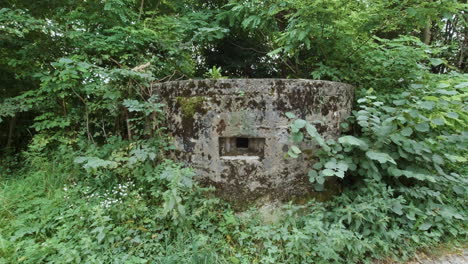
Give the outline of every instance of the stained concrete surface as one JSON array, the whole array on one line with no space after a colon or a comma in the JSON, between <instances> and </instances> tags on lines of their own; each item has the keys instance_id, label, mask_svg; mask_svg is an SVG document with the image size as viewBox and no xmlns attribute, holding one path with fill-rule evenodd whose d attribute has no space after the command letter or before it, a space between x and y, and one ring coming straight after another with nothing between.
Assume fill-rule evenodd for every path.
<instances>
[{"instance_id":1,"label":"stained concrete surface","mask_svg":"<svg viewBox=\"0 0 468 264\"><path fill-rule=\"evenodd\" d=\"M327 81L276 79L231 79L229 80L196 80L178 81L156 84L156 88L161 98L165 102L168 115L168 128L173 137L178 159L186 162L196 170L198 179L202 184L215 186L219 196L236 204L244 204L259 200L286 200L311 194L313 189L307 178L307 169L314 161L302 158L294 159L284 157L292 143L289 137L289 128L290 120L285 116L285 112L293 112L299 117L313 123L321 134L328 138L336 138L340 133L340 125L350 113L353 99L353 87L347 84ZM312 145L309 154L316 149Z\"/></svg>"}]
</instances>

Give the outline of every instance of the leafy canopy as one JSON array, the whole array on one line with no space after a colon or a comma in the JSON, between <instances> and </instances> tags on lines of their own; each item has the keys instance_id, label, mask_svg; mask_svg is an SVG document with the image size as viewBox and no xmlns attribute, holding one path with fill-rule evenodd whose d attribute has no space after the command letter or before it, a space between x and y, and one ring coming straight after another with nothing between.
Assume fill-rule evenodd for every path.
<instances>
[{"instance_id":1,"label":"leafy canopy","mask_svg":"<svg viewBox=\"0 0 468 264\"><path fill-rule=\"evenodd\" d=\"M467 49L466 4L455 0L364 0L358 1L336 0L321 1L195 0L148 1L142 0L50 1L5 0L0 5L0 223L0 263L371 263L376 259L403 261L411 257L415 250L456 239L466 244L466 204L467 198L466 139ZM300 205L286 205L278 222L266 223L256 209L239 214L211 195L211 189L198 186L192 169L170 160L167 154L172 148L165 126L165 112L152 83L193 78L227 78L307 78L347 82L356 86L356 103L351 117L342 127L343 134L336 139L324 138L311 122L296 117L294 113L285 113L291 120L291 139L290 158L303 159L311 181L318 191L327 190L327 179L333 177L342 191L326 202L312 200Z\"/></svg>"}]
</instances>

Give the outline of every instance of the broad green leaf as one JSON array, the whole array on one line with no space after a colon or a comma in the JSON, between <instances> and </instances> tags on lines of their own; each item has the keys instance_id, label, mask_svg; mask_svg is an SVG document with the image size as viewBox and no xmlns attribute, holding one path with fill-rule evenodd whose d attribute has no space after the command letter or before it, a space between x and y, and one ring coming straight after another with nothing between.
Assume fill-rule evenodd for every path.
<instances>
[{"instance_id":1,"label":"broad green leaf","mask_svg":"<svg viewBox=\"0 0 468 264\"><path fill-rule=\"evenodd\" d=\"M461 89L462 88L468 87L468 82L463 82L461 83L456 85L455 88Z\"/></svg>"},{"instance_id":2,"label":"broad green leaf","mask_svg":"<svg viewBox=\"0 0 468 264\"><path fill-rule=\"evenodd\" d=\"M443 159L440 155L436 154L435 153L432 157L433 162L438 164L440 165L444 164L444 160Z\"/></svg>"},{"instance_id":3,"label":"broad green leaf","mask_svg":"<svg viewBox=\"0 0 468 264\"><path fill-rule=\"evenodd\" d=\"M433 224L426 222L424 223L421 225L420 225L418 229L422 231L426 231L429 230L430 227L431 229L432 225Z\"/></svg>"},{"instance_id":4,"label":"broad green leaf","mask_svg":"<svg viewBox=\"0 0 468 264\"><path fill-rule=\"evenodd\" d=\"M442 217L447 218L455 218L461 220L465 219L464 218L455 208L449 206L445 206L447 207L442 208L439 213Z\"/></svg>"},{"instance_id":5,"label":"broad green leaf","mask_svg":"<svg viewBox=\"0 0 468 264\"><path fill-rule=\"evenodd\" d=\"M347 171L349 167L347 163L343 161L341 161L337 164L337 168L342 171Z\"/></svg>"},{"instance_id":6,"label":"broad green leaf","mask_svg":"<svg viewBox=\"0 0 468 264\"><path fill-rule=\"evenodd\" d=\"M395 100L394 99L393 104L397 106L401 106L407 103L407 101L405 100Z\"/></svg>"},{"instance_id":7,"label":"broad green leaf","mask_svg":"<svg viewBox=\"0 0 468 264\"><path fill-rule=\"evenodd\" d=\"M444 60L443 60L439 58L430 58L429 60L432 66L438 66L444 63Z\"/></svg>"},{"instance_id":8,"label":"broad green leaf","mask_svg":"<svg viewBox=\"0 0 468 264\"><path fill-rule=\"evenodd\" d=\"M420 106L425 109L428 110L432 110L434 108L435 104L435 102L431 101L425 101L421 103Z\"/></svg>"},{"instance_id":9,"label":"broad green leaf","mask_svg":"<svg viewBox=\"0 0 468 264\"><path fill-rule=\"evenodd\" d=\"M410 127L406 127L402 129L401 132L402 135L408 137L412 135L413 131Z\"/></svg>"},{"instance_id":10,"label":"broad green leaf","mask_svg":"<svg viewBox=\"0 0 468 264\"><path fill-rule=\"evenodd\" d=\"M388 168L388 171L390 175L397 177L399 177L403 175L402 171L397 168L393 166L392 166Z\"/></svg>"},{"instance_id":11,"label":"broad green leaf","mask_svg":"<svg viewBox=\"0 0 468 264\"><path fill-rule=\"evenodd\" d=\"M315 162L312 166L312 168L316 169L314 170L319 170L323 168L323 167L322 163L318 162L316 164Z\"/></svg>"},{"instance_id":12,"label":"broad green leaf","mask_svg":"<svg viewBox=\"0 0 468 264\"><path fill-rule=\"evenodd\" d=\"M302 152L297 146L293 145L292 144L291 149L295 154L300 154Z\"/></svg>"},{"instance_id":13,"label":"broad green leaf","mask_svg":"<svg viewBox=\"0 0 468 264\"><path fill-rule=\"evenodd\" d=\"M295 132L297 133L293 133L292 138L293 142L298 143L303 141L304 137L303 133L301 132Z\"/></svg>"},{"instance_id":14,"label":"broad green leaf","mask_svg":"<svg viewBox=\"0 0 468 264\"><path fill-rule=\"evenodd\" d=\"M458 92L453 90L448 90L440 89L436 91L440 94L447 95L454 95L458 94Z\"/></svg>"},{"instance_id":15,"label":"broad green leaf","mask_svg":"<svg viewBox=\"0 0 468 264\"><path fill-rule=\"evenodd\" d=\"M389 162L396 165L396 163L391 156L386 153L377 152L373 151L367 151L366 154L367 157L372 160L375 160L382 164Z\"/></svg>"},{"instance_id":16,"label":"broad green leaf","mask_svg":"<svg viewBox=\"0 0 468 264\"><path fill-rule=\"evenodd\" d=\"M66 64L72 63L75 62L71 59L67 58L61 58L60 60L59 58L59 63Z\"/></svg>"},{"instance_id":17,"label":"broad green leaf","mask_svg":"<svg viewBox=\"0 0 468 264\"><path fill-rule=\"evenodd\" d=\"M307 124L306 126L306 130L309 135L310 136L314 138L319 135L318 134L318 133L316 129L313 125Z\"/></svg>"},{"instance_id":18,"label":"broad green leaf","mask_svg":"<svg viewBox=\"0 0 468 264\"><path fill-rule=\"evenodd\" d=\"M309 170L308 175L310 178L315 178L319 175L318 174L316 170L311 170L313 169Z\"/></svg>"},{"instance_id":19,"label":"broad green leaf","mask_svg":"<svg viewBox=\"0 0 468 264\"><path fill-rule=\"evenodd\" d=\"M419 89L425 87L421 84L411 84L410 87L415 89Z\"/></svg>"},{"instance_id":20,"label":"broad green leaf","mask_svg":"<svg viewBox=\"0 0 468 264\"><path fill-rule=\"evenodd\" d=\"M465 187L461 186L453 186L452 188L455 193L459 195L464 195L465 193L465 189L466 191Z\"/></svg>"},{"instance_id":21,"label":"broad green leaf","mask_svg":"<svg viewBox=\"0 0 468 264\"><path fill-rule=\"evenodd\" d=\"M455 119L459 118L459 115L455 112L450 112L446 113L446 116L450 118Z\"/></svg>"},{"instance_id":22,"label":"broad green leaf","mask_svg":"<svg viewBox=\"0 0 468 264\"><path fill-rule=\"evenodd\" d=\"M403 215L403 210L402 212L403 206L402 207L401 203L398 202L394 202L392 205L392 211L399 215Z\"/></svg>"},{"instance_id":23,"label":"broad green leaf","mask_svg":"<svg viewBox=\"0 0 468 264\"><path fill-rule=\"evenodd\" d=\"M300 129L304 128L307 123L308 122L302 119L298 119L293 122L293 127L294 127L299 130Z\"/></svg>"},{"instance_id":24,"label":"broad green leaf","mask_svg":"<svg viewBox=\"0 0 468 264\"><path fill-rule=\"evenodd\" d=\"M327 176L331 176L335 175L335 171L331 169L325 169L322 171L323 175Z\"/></svg>"},{"instance_id":25,"label":"broad green leaf","mask_svg":"<svg viewBox=\"0 0 468 264\"><path fill-rule=\"evenodd\" d=\"M292 119L296 118L296 115L294 113L290 112L286 112L285 114L288 118Z\"/></svg>"},{"instance_id":26,"label":"broad green leaf","mask_svg":"<svg viewBox=\"0 0 468 264\"><path fill-rule=\"evenodd\" d=\"M420 132L428 132L430 128L428 123L426 122L422 122L424 123L418 123L415 127L416 130Z\"/></svg>"},{"instance_id":27,"label":"broad green leaf","mask_svg":"<svg viewBox=\"0 0 468 264\"><path fill-rule=\"evenodd\" d=\"M332 169L337 168L337 165L336 160L330 160L332 161L327 161L329 162L325 163L324 167L325 165L325 168Z\"/></svg>"},{"instance_id":28,"label":"broad green leaf","mask_svg":"<svg viewBox=\"0 0 468 264\"><path fill-rule=\"evenodd\" d=\"M340 123L340 126L343 131L341 132L345 132L349 130L349 124L345 122L344 123Z\"/></svg>"},{"instance_id":29,"label":"broad green leaf","mask_svg":"<svg viewBox=\"0 0 468 264\"><path fill-rule=\"evenodd\" d=\"M432 119L431 122L431 123L435 125L440 126L445 124L445 120L441 118L434 118L436 119Z\"/></svg>"},{"instance_id":30,"label":"broad green leaf","mask_svg":"<svg viewBox=\"0 0 468 264\"><path fill-rule=\"evenodd\" d=\"M368 145L363 141L353 136L348 135L348 136L339 137L338 142L344 145L358 146L359 148L363 150L367 150L368 149Z\"/></svg>"},{"instance_id":31,"label":"broad green leaf","mask_svg":"<svg viewBox=\"0 0 468 264\"><path fill-rule=\"evenodd\" d=\"M335 172L335 176L336 176L340 178L344 178L345 174L345 172L341 170L339 170Z\"/></svg>"},{"instance_id":32,"label":"broad green leaf","mask_svg":"<svg viewBox=\"0 0 468 264\"><path fill-rule=\"evenodd\" d=\"M290 157L294 158L298 158L298 155L295 153L290 149L287 153Z\"/></svg>"},{"instance_id":33,"label":"broad green leaf","mask_svg":"<svg viewBox=\"0 0 468 264\"><path fill-rule=\"evenodd\" d=\"M320 177L320 176L316 178L316 182L321 185L324 184L325 180L325 178L324 177Z\"/></svg>"}]
</instances>

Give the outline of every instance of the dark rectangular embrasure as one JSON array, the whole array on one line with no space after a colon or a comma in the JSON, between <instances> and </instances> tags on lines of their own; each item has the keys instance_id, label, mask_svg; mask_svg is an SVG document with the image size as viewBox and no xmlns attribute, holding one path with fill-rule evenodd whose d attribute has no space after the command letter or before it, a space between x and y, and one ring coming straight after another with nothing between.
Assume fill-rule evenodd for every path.
<instances>
[{"instance_id":1,"label":"dark rectangular embrasure","mask_svg":"<svg viewBox=\"0 0 468 264\"><path fill-rule=\"evenodd\" d=\"M238 137L219 137L219 152L220 156L257 156L262 159L264 156L265 138L252 138L242 136Z\"/></svg>"}]
</instances>

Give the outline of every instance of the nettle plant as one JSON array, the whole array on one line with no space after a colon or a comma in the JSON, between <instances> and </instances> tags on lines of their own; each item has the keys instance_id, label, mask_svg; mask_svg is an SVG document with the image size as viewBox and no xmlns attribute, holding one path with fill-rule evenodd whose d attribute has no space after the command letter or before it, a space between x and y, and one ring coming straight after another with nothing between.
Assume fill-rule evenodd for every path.
<instances>
[{"instance_id":1,"label":"nettle plant","mask_svg":"<svg viewBox=\"0 0 468 264\"><path fill-rule=\"evenodd\" d=\"M462 130L467 127L468 119L465 104L468 84L465 75L454 74L451 79L439 80L434 77L429 80L414 84L404 92L376 97L371 88L357 102L356 110L352 114L347 123L341 125L343 129L353 128L352 135L345 135L335 139L321 137L314 125L302 119L297 119L293 113L285 113L293 120L290 126L292 135L291 139L295 143L288 152L290 157L295 158L302 154L314 156L308 158L315 161L308 173L310 182L314 183L317 190L323 190L326 177L344 178L348 174L360 179L369 178L394 184L400 190L406 190L408 186L425 186L425 188L411 188L410 196L432 196L437 199L440 194L438 191L445 192L447 188L460 195L466 193L466 180L463 175L467 172L462 163L466 161L466 133ZM307 147L315 149L314 153L303 150Z\"/></svg>"}]
</instances>

